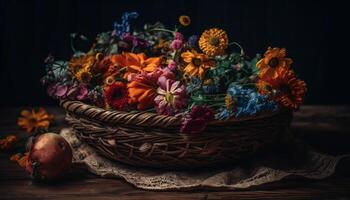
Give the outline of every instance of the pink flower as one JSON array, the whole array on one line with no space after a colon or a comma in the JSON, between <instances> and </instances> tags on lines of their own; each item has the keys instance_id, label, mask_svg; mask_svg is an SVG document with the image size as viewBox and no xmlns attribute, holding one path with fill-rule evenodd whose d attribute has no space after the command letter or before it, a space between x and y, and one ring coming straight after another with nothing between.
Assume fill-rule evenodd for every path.
<instances>
[{"instance_id":1,"label":"pink flower","mask_svg":"<svg viewBox=\"0 0 350 200\"><path fill-rule=\"evenodd\" d=\"M79 85L75 83L76 84L69 85L57 83L56 84L50 85L48 88L48 95L58 99L62 99L81 100L85 100L88 96L88 90L86 86L84 85Z\"/></svg>"},{"instance_id":2,"label":"pink flower","mask_svg":"<svg viewBox=\"0 0 350 200\"><path fill-rule=\"evenodd\" d=\"M178 50L181 49L183 45L183 41L178 39L174 39L176 40L173 40L171 44L170 43L170 47L174 50Z\"/></svg>"},{"instance_id":3,"label":"pink flower","mask_svg":"<svg viewBox=\"0 0 350 200\"><path fill-rule=\"evenodd\" d=\"M171 60L168 65L167 68L171 70L171 71L175 71L177 67L177 63L173 60Z\"/></svg>"},{"instance_id":4,"label":"pink flower","mask_svg":"<svg viewBox=\"0 0 350 200\"><path fill-rule=\"evenodd\" d=\"M186 106L186 95L185 86L180 84L180 81L176 81L169 79L167 79L165 85L160 85L160 86L157 90L157 94L158 94L155 99L156 107L157 112L161 114L172 115L176 114L177 113Z\"/></svg>"},{"instance_id":5,"label":"pink flower","mask_svg":"<svg viewBox=\"0 0 350 200\"><path fill-rule=\"evenodd\" d=\"M183 34L179 32L175 32L174 34L175 40L179 40L183 41L184 39L184 38Z\"/></svg>"},{"instance_id":6,"label":"pink flower","mask_svg":"<svg viewBox=\"0 0 350 200\"><path fill-rule=\"evenodd\" d=\"M180 132L183 133L193 134L202 132L205 128L208 122L212 121L214 118L214 111L208 107L206 106L194 106L191 111L182 123L181 127Z\"/></svg>"}]
</instances>

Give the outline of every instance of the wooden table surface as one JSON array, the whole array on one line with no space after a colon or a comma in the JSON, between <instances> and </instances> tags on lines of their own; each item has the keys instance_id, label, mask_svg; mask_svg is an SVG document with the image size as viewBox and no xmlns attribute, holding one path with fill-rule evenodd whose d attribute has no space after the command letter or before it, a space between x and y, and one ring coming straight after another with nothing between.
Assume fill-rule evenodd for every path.
<instances>
[{"instance_id":1,"label":"wooden table surface","mask_svg":"<svg viewBox=\"0 0 350 200\"><path fill-rule=\"evenodd\" d=\"M48 184L33 183L19 166L15 163L9 161L10 154L2 152L0 155L0 199L68 199L72 200L79 199L99 199L103 200L112 199L132 199L181 200L196 199L200 200L217 199L312 199L350 199L350 165L343 164L338 166L337 173L327 179L321 180L290 179L253 188L248 190L232 191L225 190L219 191L212 191L203 189L199 189L190 191L167 191L163 192L147 191L136 188L120 179L103 179L88 173L86 169L77 167L71 172L66 180L60 182ZM296 113L292 125L292 130L296 137L305 141L311 145L314 149L334 155L350 153L350 106L304 106L300 111ZM9 134L16 134L20 136L26 134L17 127L16 122L19 113L22 108L2 108L0 115L0 139ZM57 107L47 107L48 111L55 115L56 119L52 129L58 132L60 128L67 126L64 121L64 111Z\"/></svg>"}]
</instances>

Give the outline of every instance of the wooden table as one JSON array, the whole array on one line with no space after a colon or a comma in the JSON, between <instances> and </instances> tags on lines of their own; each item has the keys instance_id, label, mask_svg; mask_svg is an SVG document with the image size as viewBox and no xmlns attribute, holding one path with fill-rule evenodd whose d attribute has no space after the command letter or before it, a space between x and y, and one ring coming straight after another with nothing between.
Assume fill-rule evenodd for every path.
<instances>
[{"instance_id":1,"label":"wooden table","mask_svg":"<svg viewBox=\"0 0 350 200\"><path fill-rule=\"evenodd\" d=\"M154 199L158 200L165 199L181 200L196 199L200 200L217 199L317 199L325 198L330 199L350 199L350 165L345 164L338 166L337 173L331 177L323 180L288 179L276 183L268 184L247 190L239 191L212 191L203 189L191 191L173 191L159 192L140 190L121 180L115 179L103 179L95 176L89 173L83 168L76 168L71 172L66 180L60 182L48 184L43 184L33 183L19 166L15 163L9 161L10 154L1 152L0 155L0 199L68 199L72 200L79 199ZM339 154L350 153L350 106L304 106L299 112L295 113L295 117L292 126L292 130L297 137L308 142L311 146L320 151L336 155ZM0 115L0 137L10 134L18 134L20 137L26 134L17 127L16 122L18 116L21 108L2 108ZM64 112L60 108L54 107L47 107L48 111L56 116L56 122L53 126L54 130L58 132L60 128L67 126L64 121Z\"/></svg>"}]
</instances>

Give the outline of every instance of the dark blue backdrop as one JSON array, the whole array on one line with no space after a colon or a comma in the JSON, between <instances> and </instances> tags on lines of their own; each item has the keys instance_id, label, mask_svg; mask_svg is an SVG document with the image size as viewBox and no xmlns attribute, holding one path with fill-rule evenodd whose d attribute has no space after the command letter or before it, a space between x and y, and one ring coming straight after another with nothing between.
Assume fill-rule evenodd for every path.
<instances>
[{"instance_id":1,"label":"dark blue backdrop","mask_svg":"<svg viewBox=\"0 0 350 200\"><path fill-rule=\"evenodd\" d=\"M136 11L140 12L140 17L134 24L139 27L146 22L155 22L159 20L170 26L176 23L179 15L186 14L192 17L192 25L184 30L187 35L194 33L200 33L205 29L211 27L219 27L228 31L230 40L240 42L250 56L258 52L263 53L269 45L273 46L286 47L294 61L294 67L299 76L308 82L309 89L305 103L312 104L348 104L350 100L348 79L349 73L348 48L348 12L344 3L334 1L322 2L316 1L260 0L256 1L194 0L188 0L168 1L164 0L112 1L71 0L67 1L13 0L2 0L0 6L1 53L0 88L1 95L0 106L23 105L43 105L56 103L46 95L38 80L44 73L43 60L50 51L56 58L68 59L71 54L69 43L69 34L73 32L82 33L91 39L99 32L110 30L114 20L118 19L123 11Z\"/></svg>"}]
</instances>

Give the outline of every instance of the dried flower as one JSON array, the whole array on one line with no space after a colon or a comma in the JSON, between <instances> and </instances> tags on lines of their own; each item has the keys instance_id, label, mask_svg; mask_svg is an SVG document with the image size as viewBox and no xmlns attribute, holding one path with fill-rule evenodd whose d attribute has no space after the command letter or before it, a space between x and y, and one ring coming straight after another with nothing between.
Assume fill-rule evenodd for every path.
<instances>
[{"instance_id":1,"label":"dried flower","mask_svg":"<svg viewBox=\"0 0 350 200\"><path fill-rule=\"evenodd\" d=\"M25 110L21 111L21 117L19 117L17 124L28 132L32 132L33 130L42 129L47 129L52 121L53 121L53 115L48 114L46 110L43 108L39 108L38 110L32 109L30 112L29 110Z\"/></svg>"},{"instance_id":2,"label":"dried flower","mask_svg":"<svg viewBox=\"0 0 350 200\"><path fill-rule=\"evenodd\" d=\"M8 150L12 148L17 141L17 137L14 135L10 135L5 138L3 139L0 139L0 149L3 150Z\"/></svg>"},{"instance_id":3,"label":"dried flower","mask_svg":"<svg viewBox=\"0 0 350 200\"><path fill-rule=\"evenodd\" d=\"M10 157L10 160L13 161L17 162L22 168L25 168L28 160L29 154L27 151L25 154L24 152L24 155L19 153L15 154Z\"/></svg>"}]
</instances>

